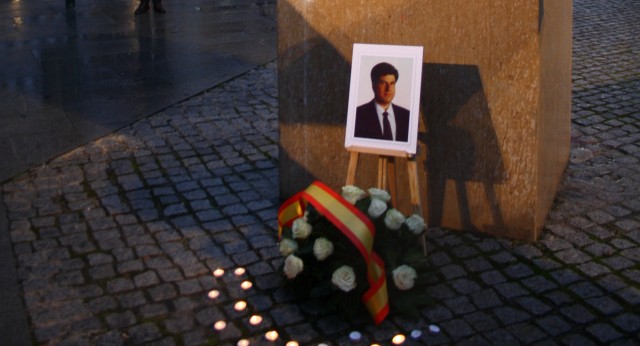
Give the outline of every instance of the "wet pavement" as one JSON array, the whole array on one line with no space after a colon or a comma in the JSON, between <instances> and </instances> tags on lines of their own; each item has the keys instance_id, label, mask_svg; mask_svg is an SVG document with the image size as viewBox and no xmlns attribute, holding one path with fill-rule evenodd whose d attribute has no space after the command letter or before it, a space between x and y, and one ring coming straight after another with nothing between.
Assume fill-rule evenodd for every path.
<instances>
[{"instance_id":1,"label":"wet pavement","mask_svg":"<svg viewBox=\"0 0 640 346\"><path fill-rule=\"evenodd\" d=\"M389 344L394 334L422 330L420 338L408 338L406 345L452 344L637 345L640 326L640 129L640 1L574 0L574 72L571 158L542 237L538 243L526 243L437 228L428 230L428 260L435 272L429 290L435 303L422 309L420 321L394 316L375 327L367 317L348 321L327 311L321 301L297 300L283 285L277 269L283 260L278 252L275 227L278 203L278 111L275 61L253 68L247 73L82 146L1 184L4 215L0 212L0 226L7 230L0 239L0 251L13 250L15 267L2 266L3 330L10 322L18 329L1 333L14 344L81 344L232 345L245 338L253 345L279 344L294 340L303 345L350 345ZM280 335L275 343L266 340L265 333L275 329ZM352 343L348 335L353 331L361 332L361 341ZM218 332L213 327L217 321L226 321L226 327ZM235 310L238 299L247 302L246 310ZM261 315L261 324L250 324L251 315ZM22 300L6 299L11 288ZM247 279L254 285L246 291L239 285ZM428 333L429 325L439 326L440 333ZM218 268L226 270L219 278L212 273ZM17 284L11 284L14 267ZM219 296L208 297L213 289Z\"/></svg>"},{"instance_id":2,"label":"wet pavement","mask_svg":"<svg viewBox=\"0 0 640 346\"><path fill-rule=\"evenodd\" d=\"M212 2L201 0L165 1L166 14L150 13L134 17L135 0L91 1L77 1L74 7L66 7L66 0L43 0L39 1L5 1L0 4L0 80L0 161L0 181L116 130L142 118L228 80L276 57L275 0L229 0Z\"/></svg>"}]
</instances>

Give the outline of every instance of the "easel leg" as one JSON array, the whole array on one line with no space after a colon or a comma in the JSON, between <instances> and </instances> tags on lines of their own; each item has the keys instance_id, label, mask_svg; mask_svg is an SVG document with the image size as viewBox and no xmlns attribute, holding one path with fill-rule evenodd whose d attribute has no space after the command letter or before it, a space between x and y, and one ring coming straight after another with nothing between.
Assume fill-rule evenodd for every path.
<instances>
[{"instance_id":1,"label":"easel leg","mask_svg":"<svg viewBox=\"0 0 640 346\"><path fill-rule=\"evenodd\" d=\"M388 180L387 175L387 168L388 158L385 156L380 156L378 159L378 168L377 183L377 187L380 189L387 190L387 184Z\"/></svg>"},{"instance_id":2,"label":"easel leg","mask_svg":"<svg viewBox=\"0 0 640 346\"><path fill-rule=\"evenodd\" d=\"M410 188L411 202L413 211L415 214L422 215L418 177L418 170L416 162L414 157L407 160L408 177ZM424 255L427 255L426 239L426 235L424 232L422 238L423 251Z\"/></svg>"},{"instance_id":3,"label":"easel leg","mask_svg":"<svg viewBox=\"0 0 640 346\"><path fill-rule=\"evenodd\" d=\"M345 185L354 185L355 181L355 177L357 170L357 166L358 162L359 154L358 152L352 151L350 155L350 159L349 163L348 168L346 183Z\"/></svg>"},{"instance_id":4,"label":"easel leg","mask_svg":"<svg viewBox=\"0 0 640 346\"><path fill-rule=\"evenodd\" d=\"M393 205L397 205L397 194L395 164L395 157L383 154L378 152L378 164L377 187L389 192ZM411 202L414 214L422 215L419 184L418 177L418 170L415 155L407 156L408 179L409 178ZM346 181L346 185L354 185L359 155L359 151L351 151ZM425 256L427 255L426 234L423 233L422 239L423 251Z\"/></svg>"},{"instance_id":5,"label":"easel leg","mask_svg":"<svg viewBox=\"0 0 640 346\"><path fill-rule=\"evenodd\" d=\"M390 193L392 205L397 206L398 204L397 193L396 170L396 162L394 157L389 157L387 165L387 184L389 193Z\"/></svg>"}]
</instances>

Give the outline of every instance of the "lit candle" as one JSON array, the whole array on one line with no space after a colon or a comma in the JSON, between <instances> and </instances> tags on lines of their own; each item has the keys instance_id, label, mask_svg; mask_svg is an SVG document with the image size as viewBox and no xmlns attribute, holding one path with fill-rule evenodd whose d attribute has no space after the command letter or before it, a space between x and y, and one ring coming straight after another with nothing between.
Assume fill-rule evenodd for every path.
<instances>
[{"instance_id":1,"label":"lit candle","mask_svg":"<svg viewBox=\"0 0 640 346\"><path fill-rule=\"evenodd\" d=\"M278 336L278 335L277 331L269 331L265 333L265 338L270 341L273 341L277 340Z\"/></svg>"},{"instance_id":2,"label":"lit candle","mask_svg":"<svg viewBox=\"0 0 640 346\"><path fill-rule=\"evenodd\" d=\"M218 296L219 298L220 292L216 290L211 290L210 292L209 290L208 297L211 299L216 299Z\"/></svg>"},{"instance_id":3,"label":"lit candle","mask_svg":"<svg viewBox=\"0 0 640 346\"><path fill-rule=\"evenodd\" d=\"M254 315L250 317L249 321L251 325L257 325L261 323L262 321L262 317L258 315Z\"/></svg>"},{"instance_id":4,"label":"lit candle","mask_svg":"<svg viewBox=\"0 0 640 346\"><path fill-rule=\"evenodd\" d=\"M392 343L396 345L399 345L405 342L405 336L401 334L398 334L392 338Z\"/></svg>"},{"instance_id":5,"label":"lit candle","mask_svg":"<svg viewBox=\"0 0 640 346\"><path fill-rule=\"evenodd\" d=\"M213 274L215 277L219 277L223 276L225 272L224 270L225 269L220 268L216 269L213 273Z\"/></svg>"},{"instance_id":6,"label":"lit candle","mask_svg":"<svg viewBox=\"0 0 640 346\"><path fill-rule=\"evenodd\" d=\"M219 331L223 330L226 326L226 322L221 320L219 321L218 321L214 324L214 328Z\"/></svg>"},{"instance_id":7,"label":"lit candle","mask_svg":"<svg viewBox=\"0 0 640 346\"><path fill-rule=\"evenodd\" d=\"M245 339L242 339L238 341L237 346L249 346L250 344L249 340Z\"/></svg>"},{"instance_id":8,"label":"lit candle","mask_svg":"<svg viewBox=\"0 0 640 346\"><path fill-rule=\"evenodd\" d=\"M299 346L298 342L294 341L290 341L286 343L286 346Z\"/></svg>"},{"instance_id":9,"label":"lit candle","mask_svg":"<svg viewBox=\"0 0 640 346\"><path fill-rule=\"evenodd\" d=\"M240 311L244 310L247 306L247 303L244 301L238 301L234 306L235 310Z\"/></svg>"},{"instance_id":10,"label":"lit candle","mask_svg":"<svg viewBox=\"0 0 640 346\"><path fill-rule=\"evenodd\" d=\"M240 276L244 274L245 273L245 269L241 267L240 267L236 269L235 270L234 272L236 276Z\"/></svg>"},{"instance_id":11,"label":"lit candle","mask_svg":"<svg viewBox=\"0 0 640 346\"><path fill-rule=\"evenodd\" d=\"M241 288L245 290L247 290L251 288L252 287L252 283L249 281L243 281L241 284Z\"/></svg>"}]
</instances>

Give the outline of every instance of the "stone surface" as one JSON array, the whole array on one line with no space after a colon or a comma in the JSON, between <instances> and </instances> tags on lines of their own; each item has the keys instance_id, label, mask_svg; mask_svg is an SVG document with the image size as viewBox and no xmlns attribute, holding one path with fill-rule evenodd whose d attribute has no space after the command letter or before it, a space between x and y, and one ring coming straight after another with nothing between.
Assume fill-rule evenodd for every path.
<instances>
[{"instance_id":1,"label":"stone surface","mask_svg":"<svg viewBox=\"0 0 640 346\"><path fill-rule=\"evenodd\" d=\"M279 71L281 151L280 160L282 198L289 197L318 178L337 190L344 184L349 156L344 146L352 49L354 43L365 43L424 46L421 103L423 129L419 134L419 182L424 213L430 225L457 229L476 230L505 237L532 240L539 237L569 155L570 138L572 1L495 1L473 3L428 1L408 4L401 1L377 1L344 5L342 11L334 11L335 2L279 1ZM377 170L371 157L359 161L356 185L374 186ZM404 162L398 161L398 180L400 188L399 207L408 213L410 204Z\"/></svg>"}]
</instances>

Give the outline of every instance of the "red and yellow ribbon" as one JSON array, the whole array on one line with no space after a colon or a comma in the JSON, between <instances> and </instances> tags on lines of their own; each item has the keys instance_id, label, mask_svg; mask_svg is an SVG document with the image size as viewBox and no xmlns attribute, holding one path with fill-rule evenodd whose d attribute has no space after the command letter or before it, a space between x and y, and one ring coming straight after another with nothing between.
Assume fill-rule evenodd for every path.
<instances>
[{"instance_id":1,"label":"red and yellow ribbon","mask_svg":"<svg viewBox=\"0 0 640 346\"><path fill-rule=\"evenodd\" d=\"M367 309L377 325L385 319L389 312L388 296L384 263L380 257L373 250L373 242L375 234L375 229L370 219L354 206L321 182L316 181L305 190L298 193L286 201L279 209L278 215L279 237L283 227L290 227L294 220L304 215L307 203L311 203L318 211L335 225L352 243L359 251L367 264L367 275L370 287L365 293L362 298Z\"/></svg>"}]
</instances>

